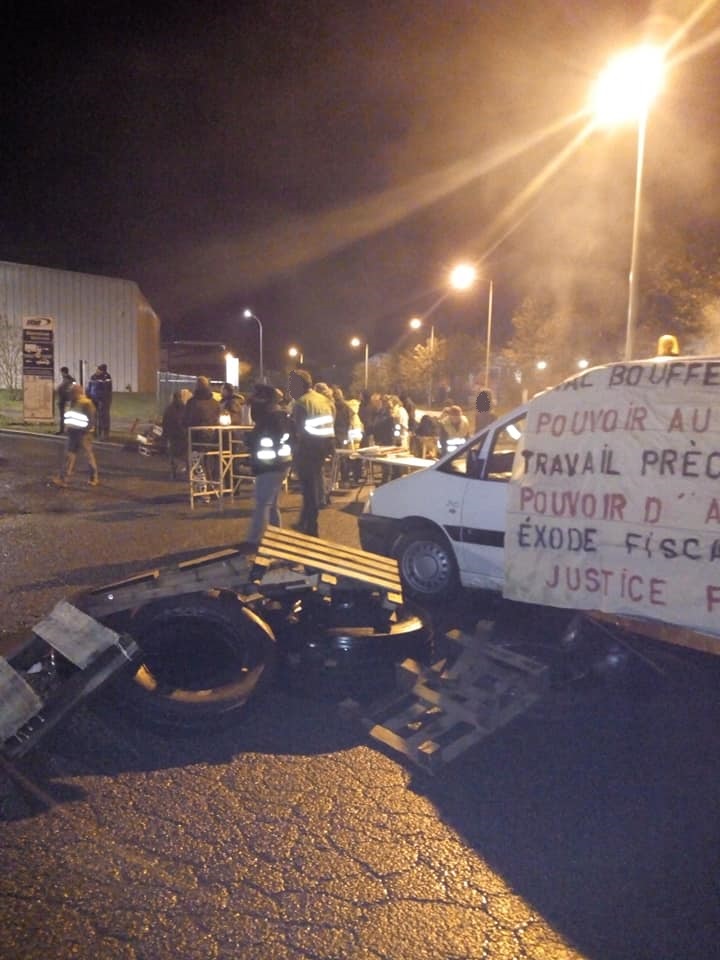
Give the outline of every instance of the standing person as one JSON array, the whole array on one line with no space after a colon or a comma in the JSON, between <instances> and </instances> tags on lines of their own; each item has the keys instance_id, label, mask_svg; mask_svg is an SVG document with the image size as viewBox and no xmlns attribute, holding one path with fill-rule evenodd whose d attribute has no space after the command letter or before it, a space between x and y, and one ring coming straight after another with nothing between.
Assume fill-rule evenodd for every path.
<instances>
[{"instance_id":1,"label":"standing person","mask_svg":"<svg viewBox=\"0 0 720 960\"><path fill-rule=\"evenodd\" d=\"M254 478L254 508L247 542L242 546L250 553L256 548L268 524L281 527L281 517L278 505L279 496L292 462L294 424L289 414L280 407L279 402L282 395L279 390L268 384L256 384L250 401L251 415L255 425L246 438L246 444L250 452L251 467Z\"/></svg>"},{"instance_id":2,"label":"standing person","mask_svg":"<svg viewBox=\"0 0 720 960\"><path fill-rule=\"evenodd\" d=\"M440 433L443 455L459 448L470 435L470 427L468 419L463 413L461 407L457 405L450 405L443 412L439 419Z\"/></svg>"},{"instance_id":3,"label":"standing person","mask_svg":"<svg viewBox=\"0 0 720 960\"><path fill-rule=\"evenodd\" d=\"M494 405L492 392L488 389L484 389L479 392L476 399L475 432L478 432L490 423L496 418L493 408Z\"/></svg>"},{"instance_id":4,"label":"standing person","mask_svg":"<svg viewBox=\"0 0 720 960\"><path fill-rule=\"evenodd\" d=\"M74 471L78 452L84 453L90 472L88 483L92 486L98 486L99 480L97 464L92 447L93 432L96 422L96 412L93 402L86 395L82 384L74 383L70 392L70 407L65 413L64 425L67 436L65 459L59 476L53 478L53 484L65 488Z\"/></svg>"},{"instance_id":5,"label":"standing person","mask_svg":"<svg viewBox=\"0 0 720 960\"><path fill-rule=\"evenodd\" d=\"M334 452L334 413L332 404L327 398L312 388L312 377L308 371L299 369L291 373L289 379L289 391L295 401L292 412L296 436L296 448L293 462L301 487L303 500L298 530L312 536L318 536L318 512L324 496L323 465L325 458Z\"/></svg>"},{"instance_id":6,"label":"standing person","mask_svg":"<svg viewBox=\"0 0 720 960\"><path fill-rule=\"evenodd\" d=\"M217 431L209 428L218 426L221 412L220 404L213 395L209 379L204 376L199 376L193 393L185 405L184 426L186 430L192 427L207 427L207 430L196 430L192 433L191 438L193 448L198 445L208 448L214 445L217 453ZM216 484L219 478L219 467L216 456L208 456L209 448L205 455L195 450L192 455L192 468L203 494L207 494L206 478Z\"/></svg>"},{"instance_id":7,"label":"standing person","mask_svg":"<svg viewBox=\"0 0 720 960\"><path fill-rule=\"evenodd\" d=\"M105 363L100 363L96 371L91 377L88 386L88 395L95 405L97 410L96 434L99 440L108 440L110 432L110 410L112 402L113 385L112 378Z\"/></svg>"},{"instance_id":8,"label":"standing person","mask_svg":"<svg viewBox=\"0 0 720 960\"><path fill-rule=\"evenodd\" d=\"M221 413L229 417L229 425L237 426L245 424L245 408L246 404L245 399L235 388L232 384L225 382L221 389L221 399L220 401Z\"/></svg>"},{"instance_id":9,"label":"standing person","mask_svg":"<svg viewBox=\"0 0 720 960\"><path fill-rule=\"evenodd\" d=\"M60 367L61 381L56 389L56 393L58 402L59 420L59 425L58 434L64 434L64 416L67 408L71 401L71 389L76 381L69 372L69 368L66 366Z\"/></svg>"},{"instance_id":10,"label":"standing person","mask_svg":"<svg viewBox=\"0 0 720 960\"><path fill-rule=\"evenodd\" d=\"M179 473L187 472L187 461L188 449L187 432L184 421L185 415L185 402L183 390L178 390L173 393L171 401L163 412L162 423L163 436L170 461L171 476L173 480L177 479Z\"/></svg>"}]
</instances>

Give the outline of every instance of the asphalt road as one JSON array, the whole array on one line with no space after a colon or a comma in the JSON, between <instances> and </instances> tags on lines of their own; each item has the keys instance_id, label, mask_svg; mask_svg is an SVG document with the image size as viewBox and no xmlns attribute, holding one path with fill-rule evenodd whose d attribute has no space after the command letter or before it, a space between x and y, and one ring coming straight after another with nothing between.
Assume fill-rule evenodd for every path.
<instances>
[{"instance_id":1,"label":"asphalt road","mask_svg":"<svg viewBox=\"0 0 720 960\"><path fill-rule=\"evenodd\" d=\"M81 708L9 777L0 773L0 956L5 960L56 960L93 956L101 960L276 960L483 960L586 957L625 960L704 960L717 955L720 936L720 705L717 664L704 656L647 645L640 651L654 666L632 653L619 671L560 671L546 699L430 779L370 742L359 725L341 718L335 700L320 689L273 689L237 729L194 739L169 739ZM57 599L144 568L166 555L176 559L233 544L245 535L250 503L190 511L182 486L169 482L163 462L98 445L102 485L60 491L45 485L62 452L57 440L0 436L0 548L3 645L8 649ZM501 610L507 628L547 655L554 623L518 606ZM322 536L357 544L352 499L321 513ZM467 598L455 614L464 625L487 613L478 598ZM292 522L299 500L287 497L287 518Z\"/></svg>"}]
</instances>

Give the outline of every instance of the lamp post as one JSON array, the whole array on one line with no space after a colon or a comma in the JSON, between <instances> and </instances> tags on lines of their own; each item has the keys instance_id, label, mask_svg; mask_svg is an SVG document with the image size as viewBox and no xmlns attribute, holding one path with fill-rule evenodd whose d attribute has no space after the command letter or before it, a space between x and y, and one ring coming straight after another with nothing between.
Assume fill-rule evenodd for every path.
<instances>
[{"instance_id":1,"label":"lamp post","mask_svg":"<svg viewBox=\"0 0 720 960\"><path fill-rule=\"evenodd\" d=\"M265 381L264 375L263 354L263 328L260 319L247 307L243 312L243 316L247 319L253 319L257 323L259 336L259 364L260 380L263 384Z\"/></svg>"},{"instance_id":2,"label":"lamp post","mask_svg":"<svg viewBox=\"0 0 720 960\"><path fill-rule=\"evenodd\" d=\"M454 267L450 274L450 286L457 291L464 291L470 289L475 283L477 279L477 270L472 264L462 263ZM494 288L493 281L489 278L486 347L485 376L485 389L489 386L493 309L493 298Z\"/></svg>"},{"instance_id":3,"label":"lamp post","mask_svg":"<svg viewBox=\"0 0 720 960\"><path fill-rule=\"evenodd\" d=\"M369 361L369 346L366 339L364 342L364 386L366 391L368 387ZM353 337L350 342L350 344L353 348L357 348L361 346L363 342L359 337Z\"/></svg>"},{"instance_id":4,"label":"lamp post","mask_svg":"<svg viewBox=\"0 0 720 960\"><path fill-rule=\"evenodd\" d=\"M611 60L596 82L592 97L592 105L596 124L600 126L633 121L637 123L637 150L632 237L629 277L625 351L624 360L631 360L633 353L638 301L637 272L643 171L647 122L650 106L662 87L665 69L664 48L650 44L644 44L620 53Z\"/></svg>"},{"instance_id":5,"label":"lamp post","mask_svg":"<svg viewBox=\"0 0 720 960\"><path fill-rule=\"evenodd\" d=\"M293 360L297 359L301 366L304 364L304 359L303 354L301 349L295 346L291 346L288 350L288 354Z\"/></svg>"},{"instance_id":6,"label":"lamp post","mask_svg":"<svg viewBox=\"0 0 720 960\"><path fill-rule=\"evenodd\" d=\"M428 376L428 406L432 406L432 391L433 369L435 346L434 324L430 324L430 330L429 353ZM409 322L409 326L415 330L420 329L423 325L423 320L418 317L414 317Z\"/></svg>"}]
</instances>

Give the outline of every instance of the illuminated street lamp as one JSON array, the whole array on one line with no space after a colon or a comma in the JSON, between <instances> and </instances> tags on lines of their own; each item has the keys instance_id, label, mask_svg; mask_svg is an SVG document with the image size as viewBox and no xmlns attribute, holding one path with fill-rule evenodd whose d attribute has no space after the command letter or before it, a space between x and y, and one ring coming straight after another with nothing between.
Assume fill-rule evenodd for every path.
<instances>
[{"instance_id":1,"label":"illuminated street lamp","mask_svg":"<svg viewBox=\"0 0 720 960\"><path fill-rule=\"evenodd\" d=\"M432 405L432 379L435 345L434 325L430 324L430 331L429 353L428 376L428 406ZM414 317L409 322L410 329L419 330L423 325L423 320L418 317Z\"/></svg>"},{"instance_id":2,"label":"illuminated street lamp","mask_svg":"<svg viewBox=\"0 0 720 960\"><path fill-rule=\"evenodd\" d=\"M260 319L247 307L243 312L243 316L247 319L254 319L258 326L259 340L259 363L260 381L264 383L263 348L263 328Z\"/></svg>"},{"instance_id":3,"label":"illuminated street lamp","mask_svg":"<svg viewBox=\"0 0 720 960\"><path fill-rule=\"evenodd\" d=\"M577 365L580 370L584 370L588 368L589 364L588 360L583 358L583 359L578 360Z\"/></svg>"},{"instance_id":4,"label":"illuminated street lamp","mask_svg":"<svg viewBox=\"0 0 720 960\"><path fill-rule=\"evenodd\" d=\"M647 121L650 107L662 87L665 70L664 49L649 43L625 51L613 57L598 78L591 97L591 105L598 127L636 121L638 129L638 138L634 206L626 331L625 360L632 359L637 310L637 264L643 169Z\"/></svg>"},{"instance_id":5,"label":"illuminated street lamp","mask_svg":"<svg viewBox=\"0 0 720 960\"><path fill-rule=\"evenodd\" d=\"M291 346L288 350L288 354L293 360L297 360L301 366L304 362L303 354L301 349L295 346Z\"/></svg>"},{"instance_id":6,"label":"illuminated street lamp","mask_svg":"<svg viewBox=\"0 0 720 960\"><path fill-rule=\"evenodd\" d=\"M477 279L477 270L474 265L467 263L460 263L450 271L450 286L457 291L464 291L470 289L475 283ZM485 378L485 389L489 386L493 309L493 281L489 278L486 347Z\"/></svg>"},{"instance_id":7,"label":"illuminated street lamp","mask_svg":"<svg viewBox=\"0 0 720 960\"><path fill-rule=\"evenodd\" d=\"M366 339L364 343L364 386L367 391L368 385L369 359L369 347ZM353 337L350 342L350 345L354 348L359 348L364 342L359 337Z\"/></svg>"}]
</instances>

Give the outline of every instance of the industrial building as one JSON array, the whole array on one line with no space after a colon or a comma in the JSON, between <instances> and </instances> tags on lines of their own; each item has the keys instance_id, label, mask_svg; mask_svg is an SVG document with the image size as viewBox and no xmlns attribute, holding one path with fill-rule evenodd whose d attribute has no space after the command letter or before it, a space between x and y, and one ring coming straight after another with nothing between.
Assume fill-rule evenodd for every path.
<instances>
[{"instance_id":1,"label":"industrial building","mask_svg":"<svg viewBox=\"0 0 720 960\"><path fill-rule=\"evenodd\" d=\"M50 317L54 322L53 377L57 382L61 366L67 366L76 378L86 382L99 363L108 363L116 391L155 392L160 350L160 320L134 281L0 261L0 321L7 321L11 330L17 328L18 346L21 342L23 321L30 317ZM18 347L18 382L21 368L21 353ZM0 383L0 387L10 387L11 383Z\"/></svg>"}]
</instances>

